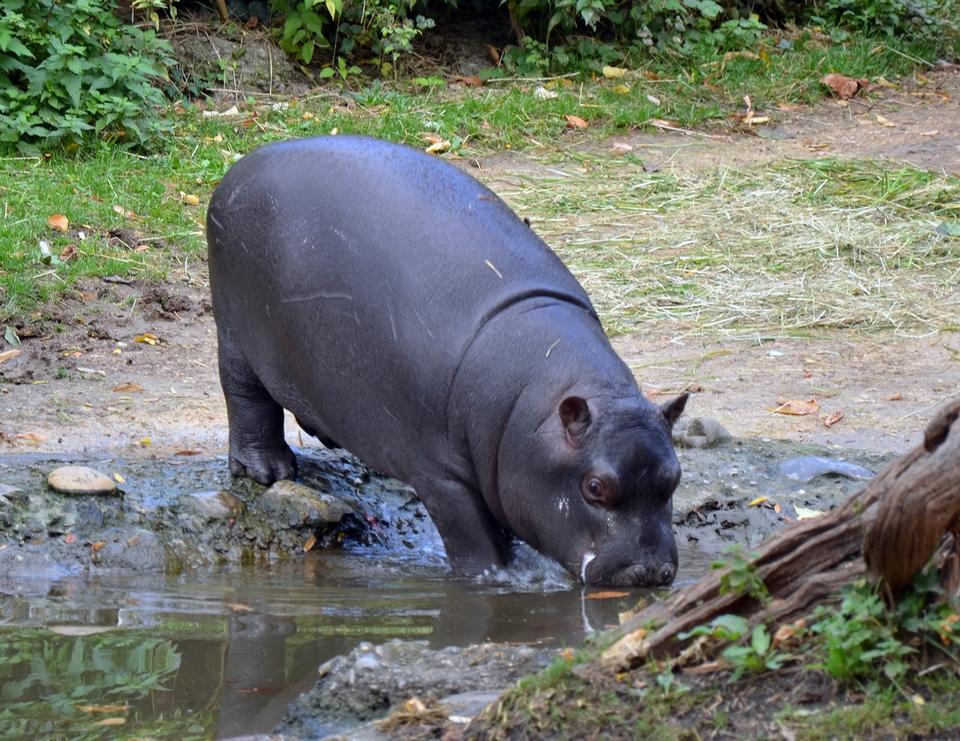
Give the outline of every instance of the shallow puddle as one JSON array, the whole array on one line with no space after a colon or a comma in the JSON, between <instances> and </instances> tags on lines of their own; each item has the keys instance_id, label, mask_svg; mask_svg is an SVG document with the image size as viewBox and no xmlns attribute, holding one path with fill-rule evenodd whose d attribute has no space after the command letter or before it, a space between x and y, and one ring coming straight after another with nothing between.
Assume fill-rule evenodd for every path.
<instances>
[{"instance_id":1,"label":"shallow puddle","mask_svg":"<svg viewBox=\"0 0 960 741\"><path fill-rule=\"evenodd\" d=\"M378 642L396 637L425 640L435 648L487 641L528 642L556 647L578 643L591 631L617 623L619 612L637 604L642 592L596 601L560 579L524 586L509 574L478 581L452 579L445 568L340 552L314 552L299 560L170 576L75 577L52 581L24 580L0 586L0 738L28 735L50 738L114 738L126 734L159 738L210 738L269 731L280 718L291 700L316 682L318 666L328 658L348 652L361 641Z\"/></svg>"}]
</instances>

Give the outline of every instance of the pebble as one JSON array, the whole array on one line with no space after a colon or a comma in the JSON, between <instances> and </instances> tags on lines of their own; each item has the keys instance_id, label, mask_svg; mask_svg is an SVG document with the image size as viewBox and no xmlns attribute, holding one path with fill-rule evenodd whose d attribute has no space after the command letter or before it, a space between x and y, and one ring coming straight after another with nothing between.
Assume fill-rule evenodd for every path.
<instances>
[{"instance_id":1,"label":"pebble","mask_svg":"<svg viewBox=\"0 0 960 741\"><path fill-rule=\"evenodd\" d=\"M694 417L687 419L683 417L672 432L673 441L678 445L688 448L703 448L714 447L730 440L731 435L717 420L709 417Z\"/></svg>"},{"instance_id":2,"label":"pebble","mask_svg":"<svg viewBox=\"0 0 960 741\"><path fill-rule=\"evenodd\" d=\"M352 507L333 495L319 492L307 486L287 480L282 480L275 483L256 500L255 505L274 523L286 523L287 526L295 528L337 524L345 515L353 513Z\"/></svg>"},{"instance_id":3,"label":"pebble","mask_svg":"<svg viewBox=\"0 0 960 741\"><path fill-rule=\"evenodd\" d=\"M50 472L47 479L49 487L62 493L71 494L112 494L116 489L115 482L109 477L91 468L80 466L64 466Z\"/></svg>"},{"instance_id":4,"label":"pebble","mask_svg":"<svg viewBox=\"0 0 960 741\"><path fill-rule=\"evenodd\" d=\"M242 501L229 492L224 490L217 491L201 491L188 494L184 496L182 503L185 508L192 510L211 521L227 519L236 515L242 507Z\"/></svg>"}]
</instances>

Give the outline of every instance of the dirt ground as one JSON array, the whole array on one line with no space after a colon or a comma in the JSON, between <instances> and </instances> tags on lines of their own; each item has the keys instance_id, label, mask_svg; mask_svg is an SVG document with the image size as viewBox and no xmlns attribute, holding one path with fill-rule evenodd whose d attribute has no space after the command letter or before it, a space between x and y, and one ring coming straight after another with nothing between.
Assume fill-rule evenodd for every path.
<instances>
[{"instance_id":1,"label":"dirt ground","mask_svg":"<svg viewBox=\"0 0 960 741\"><path fill-rule=\"evenodd\" d=\"M107 450L163 456L186 450L217 454L226 448L226 418L217 377L215 329L207 298L204 274L174 275L167 285L92 281L45 310L46 319L19 327L21 355L0 365L0 451L64 453ZM734 435L787 439L868 450L901 452L915 444L934 407L960 390L960 332L943 332L922 336L834 331L803 339L675 337L671 325L652 323L642 331L613 342L648 392L659 398L687 389L696 392L687 408L694 414L717 417ZM568 149L606 151L616 142L627 143L658 169L747 168L785 159L836 156L883 158L949 173L960 173L960 69L926 73L899 91L881 88L863 100L827 101L813 109L777 111L775 124L761 131L639 133L608 140L566 138L559 143L552 163ZM519 170L525 173L548 167L536 154L505 153L462 165L494 188ZM773 413L778 401L813 399L821 406L816 414L797 418ZM296 444L320 445L297 430L291 418L287 435ZM839 412L843 418L828 428L824 423Z\"/></svg>"}]
</instances>

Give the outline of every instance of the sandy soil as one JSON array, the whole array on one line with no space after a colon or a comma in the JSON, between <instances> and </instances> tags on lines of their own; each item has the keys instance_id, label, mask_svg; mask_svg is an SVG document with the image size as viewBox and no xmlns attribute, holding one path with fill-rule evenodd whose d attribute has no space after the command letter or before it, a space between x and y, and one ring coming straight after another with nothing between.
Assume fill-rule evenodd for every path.
<instances>
[{"instance_id":1,"label":"sandy soil","mask_svg":"<svg viewBox=\"0 0 960 741\"><path fill-rule=\"evenodd\" d=\"M20 327L21 355L0 365L0 451L65 453L108 449L162 456L185 450L222 452L226 439L226 420L216 372L216 338L202 275L174 275L166 286L90 282L44 311L45 319ZM697 392L688 407L694 414L716 416L736 435L789 439L863 449L902 451L915 444L934 407L960 390L960 333L942 333L921 337L833 332L802 340L720 342L712 339L676 339L668 325L651 324L641 333L616 339L615 344L650 394L662 398L686 388ZM761 139L755 132L637 134L616 139L642 151L655 167L686 169L723 166L746 168L785 158L833 156L877 157L960 174L960 70L933 72L901 91L881 89L866 100L828 101L814 109L780 112L776 124ZM544 167L528 155L508 153L463 165L496 187L498 179ZM779 401L817 399L819 411L801 418L772 413ZM563 148L608 150L613 142L571 138L559 144ZM293 442L317 446L290 422L288 434ZM158 343L137 342L146 333L154 333ZM844 417L828 428L824 422L839 412Z\"/></svg>"}]
</instances>

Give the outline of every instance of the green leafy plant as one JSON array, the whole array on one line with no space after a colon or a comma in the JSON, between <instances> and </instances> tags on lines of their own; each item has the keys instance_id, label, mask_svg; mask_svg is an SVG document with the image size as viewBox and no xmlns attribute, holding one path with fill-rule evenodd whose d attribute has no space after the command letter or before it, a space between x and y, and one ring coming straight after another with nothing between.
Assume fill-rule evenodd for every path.
<instances>
[{"instance_id":1,"label":"green leafy plant","mask_svg":"<svg viewBox=\"0 0 960 741\"><path fill-rule=\"evenodd\" d=\"M121 23L106 0L3 0L0 4L0 139L25 151L62 142L77 142L91 133L128 146L148 146L164 128L158 112L166 99L156 83L167 78L166 68L173 64L171 47L150 29L144 31Z\"/></svg>"},{"instance_id":2,"label":"green leafy plant","mask_svg":"<svg viewBox=\"0 0 960 741\"><path fill-rule=\"evenodd\" d=\"M728 569L727 573L721 575L721 592L743 594L749 595L762 602L767 602L769 598L768 590L762 580L756 573L756 568L754 561L756 554L750 553L737 543L724 548L723 552L727 559L711 563L711 568L716 570Z\"/></svg>"},{"instance_id":3,"label":"green leafy plant","mask_svg":"<svg viewBox=\"0 0 960 741\"><path fill-rule=\"evenodd\" d=\"M342 14L343 5L342 0L272 0L271 7L273 11L282 15L285 19L279 33L279 42L282 49L307 64L311 63L318 48L326 49L332 46L327 37L338 14Z\"/></svg>"},{"instance_id":4,"label":"green leafy plant","mask_svg":"<svg viewBox=\"0 0 960 741\"><path fill-rule=\"evenodd\" d=\"M794 657L774 648L772 638L764 625L758 623L753 630L748 644L728 646L721 655L735 668L729 681L735 682L745 673L758 673L769 670L777 670Z\"/></svg>"},{"instance_id":5,"label":"green leafy plant","mask_svg":"<svg viewBox=\"0 0 960 741\"><path fill-rule=\"evenodd\" d=\"M910 35L914 38L932 42L938 46L956 44L960 34L960 5L954 0L824 0L815 4L811 19L827 25L841 27L870 35L894 38Z\"/></svg>"}]
</instances>

